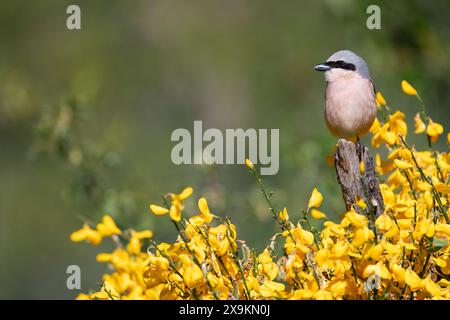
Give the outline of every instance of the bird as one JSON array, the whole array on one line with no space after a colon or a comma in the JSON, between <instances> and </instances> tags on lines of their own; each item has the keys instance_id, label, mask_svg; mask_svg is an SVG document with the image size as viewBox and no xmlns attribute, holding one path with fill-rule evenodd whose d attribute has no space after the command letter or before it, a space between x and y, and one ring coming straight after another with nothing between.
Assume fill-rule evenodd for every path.
<instances>
[{"instance_id":1,"label":"bird","mask_svg":"<svg viewBox=\"0 0 450 320\"><path fill-rule=\"evenodd\" d=\"M358 143L359 139L368 133L376 117L377 112L376 97L376 91L370 73L368 66L364 59L355 53L349 50L341 50L334 53L323 63L316 65L314 69L325 73L326 86L325 101L325 110L324 114L327 127L334 136Z\"/></svg>"}]
</instances>

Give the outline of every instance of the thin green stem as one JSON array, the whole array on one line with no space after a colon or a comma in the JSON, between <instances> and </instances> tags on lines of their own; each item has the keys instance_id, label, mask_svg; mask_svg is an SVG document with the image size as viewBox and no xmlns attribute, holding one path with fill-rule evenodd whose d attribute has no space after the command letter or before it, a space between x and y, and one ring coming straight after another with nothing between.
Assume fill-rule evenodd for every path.
<instances>
[{"instance_id":1,"label":"thin green stem","mask_svg":"<svg viewBox=\"0 0 450 320\"><path fill-rule=\"evenodd\" d=\"M424 275L425 274L428 263L431 256L431 255L432 254L428 253L425 259L425 261L421 271L419 275L419 276L421 279Z\"/></svg>"}]
</instances>

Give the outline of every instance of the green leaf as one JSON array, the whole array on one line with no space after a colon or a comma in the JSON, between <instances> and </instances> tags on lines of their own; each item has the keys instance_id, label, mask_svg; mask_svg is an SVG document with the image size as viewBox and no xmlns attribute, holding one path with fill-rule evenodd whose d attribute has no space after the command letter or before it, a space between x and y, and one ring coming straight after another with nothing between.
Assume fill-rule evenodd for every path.
<instances>
[{"instance_id":1,"label":"green leaf","mask_svg":"<svg viewBox=\"0 0 450 320\"><path fill-rule=\"evenodd\" d=\"M431 253L436 252L447 246L448 246L449 243L447 238L438 238L434 237L431 243L430 242L431 246L427 248L427 252Z\"/></svg>"}]
</instances>

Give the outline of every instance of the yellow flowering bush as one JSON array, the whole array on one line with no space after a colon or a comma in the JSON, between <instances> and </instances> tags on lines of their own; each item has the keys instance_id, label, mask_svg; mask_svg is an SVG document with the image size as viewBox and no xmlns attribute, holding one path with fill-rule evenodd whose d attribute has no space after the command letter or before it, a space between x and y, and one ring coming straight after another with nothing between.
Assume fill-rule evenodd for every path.
<instances>
[{"instance_id":1,"label":"yellow flowering bush","mask_svg":"<svg viewBox=\"0 0 450 320\"><path fill-rule=\"evenodd\" d=\"M376 170L380 177L380 186L385 205L383 214L375 217L371 205L360 198L356 205L364 211L360 214L354 208L342 215L339 222L327 220L327 215L320 210L324 198L317 188L313 190L303 217L298 221L291 221L286 207L278 213L274 208L253 163L247 159L246 166L253 173L280 231L271 238L267 247L259 253L247 247L245 242L238 240L236 226L227 218L223 218L211 212L206 198L198 198L198 214L186 215L183 204L194 192L189 186L177 194L166 194L161 205L152 204L148 207L153 214L168 216L177 229L178 237L174 243L157 243L150 240L154 234L150 231L120 230L108 214L95 226L87 224L70 236L73 241L86 241L97 246L105 237L111 237L118 246L112 253L98 253L97 260L111 265L114 271L103 276L103 285L98 291L79 295L77 299L397 299L450 299L450 223L448 213L450 189L450 153L434 151L432 146L444 132L444 128L428 116L417 90L405 80L401 85L404 93L417 97L422 104L422 109L414 118L415 134L426 134L429 148L421 152L407 142L408 129L405 114L399 111L391 112L382 93L377 94L377 103L381 117L375 121L371 129L373 148L386 147L388 154L384 160L377 151L375 158ZM311 227L311 219L321 219L324 228L320 231ZM283 246L283 255L277 256L274 249L277 242ZM450 144L450 133L446 138Z\"/></svg>"}]
</instances>

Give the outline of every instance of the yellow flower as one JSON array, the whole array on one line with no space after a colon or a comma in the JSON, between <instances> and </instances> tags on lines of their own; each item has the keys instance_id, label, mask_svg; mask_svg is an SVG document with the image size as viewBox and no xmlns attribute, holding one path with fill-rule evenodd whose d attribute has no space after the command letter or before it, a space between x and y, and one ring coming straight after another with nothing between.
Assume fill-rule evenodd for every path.
<instances>
[{"instance_id":1,"label":"yellow flower","mask_svg":"<svg viewBox=\"0 0 450 320\"><path fill-rule=\"evenodd\" d=\"M142 240L146 238L150 238L153 237L153 232L149 230L145 230L140 232L137 232L133 230L131 230L131 238L127 246L127 250L132 254L137 255L141 253L142 244Z\"/></svg>"},{"instance_id":2,"label":"yellow flower","mask_svg":"<svg viewBox=\"0 0 450 320\"><path fill-rule=\"evenodd\" d=\"M321 248L316 254L316 261L319 267L322 268L324 264L328 261L330 254L329 250L325 248Z\"/></svg>"},{"instance_id":3,"label":"yellow flower","mask_svg":"<svg viewBox=\"0 0 450 320\"><path fill-rule=\"evenodd\" d=\"M364 161L360 161L359 170L360 170L360 174L363 175L364 175L365 169L365 165Z\"/></svg>"},{"instance_id":4,"label":"yellow flower","mask_svg":"<svg viewBox=\"0 0 450 320\"><path fill-rule=\"evenodd\" d=\"M176 202L172 204L170 208L170 212L169 214L171 219L178 222L179 221L181 221L181 214L183 206L182 207L181 202Z\"/></svg>"},{"instance_id":5,"label":"yellow flower","mask_svg":"<svg viewBox=\"0 0 450 320\"><path fill-rule=\"evenodd\" d=\"M381 143L385 142L390 145L395 145L397 138L396 134L400 134L405 135L407 128L406 124L401 117L402 117L402 113L397 113L391 116L390 117L389 122L385 123L380 128L375 128L373 124L371 131L373 134L372 141L372 145L377 148Z\"/></svg>"},{"instance_id":6,"label":"yellow flower","mask_svg":"<svg viewBox=\"0 0 450 320\"><path fill-rule=\"evenodd\" d=\"M150 300L159 300L161 295L161 293L165 286L165 284L160 284L146 290L145 293L145 297Z\"/></svg>"},{"instance_id":7,"label":"yellow flower","mask_svg":"<svg viewBox=\"0 0 450 320\"><path fill-rule=\"evenodd\" d=\"M368 222L367 217L366 217L363 215L356 213L353 209L345 214L345 217L356 227L362 227L366 226Z\"/></svg>"},{"instance_id":8,"label":"yellow flower","mask_svg":"<svg viewBox=\"0 0 450 320\"><path fill-rule=\"evenodd\" d=\"M189 223L187 224L185 229L185 233L188 239L190 240L199 232L198 227L206 223L206 221L200 216L202 215L196 215L198 216L194 216L189 219Z\"/></svg>"},{"instance_id":9,"label":"yellow flower","mask_svg":"<svg viewBox=\"0 0 450 320\"><path fill-rule=\"evenodd\" d=\"M276 278L279 272L279 269L277 265L273 261L268 250L266 249L265 249L262 254L259 255L257 261L258 259L258 268L259 272L267 276L269 280L272 280Z\"/></svg>"},{"instance_id":10,"label":"yellow flower","mask_svg":"<svg viewBox=\"0 0 450 320\"><path fill-rule=\"evenodd\" d=\"M376 170L378 173L382 174L386 174L391 171L394 167L393 163L392 161L388 161L382 160L380 155L381 154L377 153L375 158Z\"/></svg>"},{"instance_id":11,"label":"yellow flower","mask_svg":"<svg viewBox=\"0 0 450 320\"><path fill-rule=\"evenodd\" d=\"M157 205L150 204L149 209L156 215L163 215L169 213L172 220L177 221L181 221L181 212L183 209L182 201L189 197L192 194L193 190L191 187L184 188L180 194L170 194L172 202L171 203L170 209L165 208Z\"/></svg>"},{"instance_id":12,"label":"yellow flower","mask_svg":"<svg viewBox=\"0 0 450 320\"><path fill-rule=\"evenodd\" d=\"M375 118L375 119L369 131L372 133L375 133L380 130L380 123L378 119L379 118Z\"/></svg>"},{"instance_id":13,"label":"yellow flower","mask_svg":"<svg viewBox=\"0 0 450 320\"><path fill-rule=\"evenodd\" d=\"M222 256L226 254L230 248L230 243L228 240L227 235L228 229L227 225L223 224L219 225L219 226L210 228L208 234L208 240L215 252L218 256Z\"/></svg>"},{"instance_id":14,"label":"yellow flower","mask_svg":"<svg viewBox=\"0 0 450 320\"><path fill-rule=\"evenodd\" d=\"M90 296L88 294L80 293L81 294L77 295L76 300L90 300Z\"/></svg>"},{"instance_id":15,"label":"yellow flower","mask_svg":"<svg viewBox=\"0 0 450 320\"><path fill-rule=\"evenodd\" d=\"M450 286L450 281L446 280L448 279L443 278L439 280L438 283L440 285L446 286L446 287Z\"/></svg>"},{"instance_id":16,"label":"yellow flower","mask_svg":"<svg viewBox=\"0 0 450 320\"><path fill-rule=\"evenodd\" d=\"M343 227L344 227L343 225L334 223L331 221L325 221L324 224L325 229L324 231L333 235L340 236L341 236L345 235L345 231Z\"/></svg>"},{"instance_id":17,"label":"yellow flower","mask_svg":"<svg viewBox=\"0 0 450 320\"><path fill-rule=\"evenodd\" d=\"M450 133L448 133L447 136L447 142L450 143Z\"/></svg>"},{"instance_id":18,"label":"yellow flower","mask_svg":"<svg viewBox=\"0 0 450 320\"><path fill-rule=\"evenodd\" d=\"M185 187L180 194L171 194L172 201L182 201L188 198L193 192L193 188L191 187Z\"/></svg>"},{"instance_id":19,"label":"yellow flower","mask_svg":"<svg viewBox=\"0 0 450 320\"><path fill-rule=\"evenodd\" d=\"M446 261L440 258L437 258L433 257L432 259L436 265L442 268L444 268L446 265L447 264Z\"/></svg>"},{"instance_id":20,"label":"yellow flower","mask_svg":"<svg viewBox=\"0 0 450 320\"><path fill-rule=\"evenodd\" d=\"M90 295L89 298L92 300L110 300L111 298L111 297L108 292L104 291L98 291L100 292L96 292ZM118 297L116 295L114 299L118 299Z\"/></svg>"},{"instance_id":21,"label":"yellow flower","mask_svg":"<svg viewBox=\"0 0 450 320\"><path fill-rule=\"evenodd\" d=\"M380 121L378 121L378 117L377 119L376 117L372 124L372 126L371 126L369 131L374 134L380 130Z\"/></svg>"},{"instance_id":22,"label":"yellow flower","mask_svg":"<svg viewBox=\"0 0 450 320\"><path fill-rule=\"evenodd\" d=\"M141 240L147 238L152 238L153 236L153 232L150 230L145 230L137 232L137 231L132 230L132 235L137 238Z\"/></svg>"},{"instance_id":23,"label":"yellow flower","mask_svg":"<svg viewBox=\"0 0 450 320\"><path fill-rule=\"evenodd\" d=\"M388 131L387 132L387 127L385 127L385 130L381 130L381 132L380 137L387 143L392 146L393 145L394 145L396 141L396 137L395 133Z\"/></svg>"},{"instance_id":24,"label":"yellow flower","mask_svg":"<svg viewBox=\"0 0 450 320\"><path fill-rule=\"evenodd\" d=\"M198 265L193 262L190 260L183 264L182 272L183 278L188 286L192 288L193 287L195 287L198 283L202 281L203 277L203 273L201 269Z\"/></svg>"},{"instance_id":25,"label":"yellow flower","mask_svg":"<svg viewBox=\"0 0 450 320\"><path fill-rule=\"evenodd\" d=\"M150 256L149 260L149 264L152 266L154 266L157 270L164 271L169 270L169 266L170 264L169 262L166 258L162 257Z\"/></svg>"},{"instance_id":26,"label":"yellow flower","mask_svg":"<svg viewBox=\"0 0 450 320\"><path fill-rule=\"evenodd\" d=\"M168 209L157 205L151 204L150 206L150 210L156 215L162 215L168 213L169 211Z\"/></svg>"},{"instance_id":27,"label":"yellow flower","mask_svg":"<svg viewBox=\"0 0 450 320\"><path fill-rule=\"evenodd\" d=\"M94 245L98 245L102 242L102 237L100 233L96 230L90 228L88 224L84 223L83 228L72 233L70 237L71 241L76 242L86 241Z\"/></svg>"},{"instance_id":28,"label":"yellow flower","mask_svg":"<svg viewBox=\"0 0 450 320\"><path fill-rule=\"evenodd\" d=\"M442 183L438 183L436 186L436 190L439 192L449 195L450 195L450 185L449 185Z\"/></svg>"},{"instance_id":29,"label":"yellow flower","mask_svg":"<svg viewBox=\"0 0 450 320\"><path fill-rule=\"evenodd\" d=\"M431 237L434 235L435 231L435 227L434 223L430 220L426 219L427 220L422 220L417 223L415 228L413 232L413 237L416 241L420 241L421 240L423 236Z\"/></svg>"},{"instance_id":30,"label":"yellow flower","mask_svg":"<svg viewBox=\"0 0 450 320\"><path fill-rule=\"evenodd\" d=\"M422 280L414 271L409 268L405 273L405 280L406 284L410 287L411 291L416 291L422 289L424 285Z\"/></svg>"},{"instance_id":31,"label":"yellow flower","mask_svg":"<svg viewBox=\"0 0 450 320\"><path fill-rule=\"evenodd\" d=\"M118 299L120 298L120 294L119 293L113 284L107 281L105 281L102 288L102 291L106 293L108 297L108 299Z\"/></svg>"},{"instance_id":32,"label":"yellow flower","mask_svg":"<svg viewBox=\"0 0 450 320\"><path fill-rule=\"evenodd\" d=\"M331 253L332 257L335 258L340 258L344 256L348 251L349 247L349 245L347 241L337 241L337 242L333 247Z\"/></svg>"},{"instance_id":33,"label":"yellow flower","mask_svg":"<svg viewBox=\"0 0 450 320\"><path fill-rule=\"evenodd\" d=\"M357 248L365 244L372 236L372 234L370 230L366 227L362 227L358 228L354 231L353 236L352 246L356 248Z\"/></svg>"},{"instance_id":34,"label":"yellow flower","mask_svg":"<svg viewBox=\"0 0 450 320\"><path fill-rule=\"evenodd\" d=\"M228 297L229 293L229 289L226 285L224 278L215 276L214 274L210 273L208 273L207 278L212 288L217 292L218 292L219 298L222 300L226 300ZM249 286L249 290L253 290L250 288L257 288L258 284L257 280L256 279L252 277L254 279L248 279L251 277L247 278L247 285Z\"/></svg>"},{"instance_id":35,"label":"yellow flower","mask_svg":"<svg viewBox=\"0 0 450 320\"><path fill-rule=\"evenodd\" d=\"M305 230L299 225L296 227L298 228L292 229L292 233L296 239L297 241L298 239L299 243L304 244L308 246L312 245L314 241L314 235L309 231ZM286 230L283 234L283 236L287 237Z\"/></svg>"},{"instance_id":36,"label":"yellow flower","mask_svg":"<svg viewBox=\"0 0 450 320\"><path fill-rule=\"evenodd\" d=\"M254 165L252 161L248 159L246 159L245 162L246 166L251 170L254 170Z\"/></svg>"},{"instance_id":37,"label":"yellow flower","mask_svg":"<svg viewBox=\"0 0 450 320\"><path fill-rule=\"evenodd\" d=\"M380 187L380 188L383 198L386 207L394 207L396 202L396 196L392 189L392 188L385 184L381 184Z\"/></svg>"},{"instance_id":38,"label":"yellow flower","mask_svg":"<svg viewBox=\"0 0 450 320\"><path fill-rule=\"evenodd\" d=\"M403 92L409 95L417 95L417 92L415 88L405 80L402 80L401 84Z\"/></svg>"},{"instance_id":39,"label":"yellow flower","mask_svg":"<svg viewBox=\"0 0 450 320\"><path fill-rule=\"evenodd\" d=\"M204 219L206 223L210 223L213 219L215 216L210 212L206 199L202 197L198 201L198 205L200 212L200 217Z\"/></svg>"},{"instance_id":40,"label":"yellow flower","mask_svg":"<svg viewBox=\"0 0 450 320\"><path fill-rule=\"evenodd\" d=\"M318 188L314 188L308 203L308 210L313 207L318 208L320 207L323 201L323 197L321 193L316 189Z\"/></svg>"},{"instance_id":41,"label":"yellow flower","mask_svg":"<svg viewBox=\"0 0 450 320\"><path fill-rule=\"evenodd\" d=\"M300 290L296 290L291 298L291 299L298 300L309 300L313 297L315 292L313 290L307 289L298 289Z\"/></svg>"},{"instance_id":42,"label":"yellow flower","mask_svg":"<svg viewBox=\"0 0 450 320\"><path fill-rule=\"evenodd\" d=\"M427 135L430 137L433 142L436 142L440 134L441 136L444 132L444 130L443 126L438 123L434 122L433 120L429 119L429 123L426 130Z\"/></svg>"},{"instance_id":43,"label":"yellow flower","mask_svg":"<svg viewBox=\"0 0 450 320\"><path fill-rule=\"evenodd\" d=\"M288 254L293 251L298 249L304 253L310 252L310 247L314 241L314 235L310 232L302 228L299 223L296 228L284 231L281 235L286 238L284 248Z\"/></svg>"},{"instance_id":44,"label":"yellow flower","mask_svg":"<svg viewBox=\"0 0 450 320\"><path fill-rule=\"evenodd\" d=\"M280 220L284 221L288 221L289 219L289 217L288 212L286 207L282 210L284 211L280 211L279 214Z\"/></svg>"},{"instance_id":45,"label":"yellow flower","mask_svg":"<svg viewBox=\"0 0 450 320\"><path fill-rule=\"evenodd\" d=\"M188 188L183 189L181 193L179 194L171 194L171 200L172 198L171 206L169 212L169 214L172 220L177 221L181 221L181 213L183 209L182 201L186 199L193 193L193 189L190 187L186 187Z\"/></svg>"},{"instance_id":46,"label":"yellow flower","mask_svg":"<svg viewBox=\"0 0 450 320\"><path fill-rule=\"evenodd\" d=\"M113 255L108 253L99 253L96 257L96 261L99 262L109 262L113 259Z\"/></svg>"},{"instance_id":47,"label":"yellow flower","mask_svg":"<svg viewBox=\"0 0 450 320\"><path fill-rule=\"evenodd\" d=\"M281 295L285 289L285 285L281 283L267 280L260 286L260 294L264 297L266 298L271 297L276 297Z\"/></svg>"},{"instance_id":48,"label":"yellow flower","mask_svg":"<svg viewBox=\"0 0 450 320\"><path fill-rule=\"evenodd\" d=\"M394 276L398 282L402 285L406 282L405 281L406 270L397 264L395 264L391 267L392 273L393 271Z\"/></svg>"},{"instance_id":49,"label":"yellow flower","mask_svg":"<svg viewBox=\"0 0 450 320\"><path fill-rule=\"evenodd\" d=\"M399 111L396 111L395 113L389 116L389 127L390 131L394 133L396 137L400 135L406 136L407 132L407 125L405 121L404 122L405 116L405 114Z\"/></svg>"},{"instance_id":50,"label":"yellow flower","mask_svg":"<svg viewBox=\"0 0 450 320\"><path fill-rule=\"evenodd\" d=\"M86 229L90 229L88 225L86 224L84 224L82 229L72 232L72 234L70 236L71 241L76 242L80 242L86 240Z\"/></svg>"},{"instance_id":51,"label":"yellow flower","mask_svg":"<svg viewBox=\"0 0 450 320\"><path fill-rule=\"evenodd\" d=\"M129 242L127 246L127 250L132 254L138 255L137 254L141 253L141 249L142 245L140 240L138 238L134 237L132 237Z\"/></svg>"},{"instance_id":52,"label":"yellow flower","mask_svg":"<svg viewBox=\"0 0 450 320\"><path fill-rule=\"evenodd\" d=\"M336 281L335 283L330 286L330 288L329 288L334 297L338 297L340 298L346 294L347 287L348 285L347 281Z\"/></svg>"},{"instance_id":53,"label":"yellow flower","mask_svg":"<svg viewBox=\"0 0 450 320\"><path fill-rule=\"evenodd\" d=\"M384 215L381 215L376 219L375 224L380 231L386 231L390 229L393 225L393 221L392 220L387 214L382 214Z\"/></svg>"},{"instance_id":54,"label":"yellow flower","mask_svg":"<svg viewBox=\"0 0 450 320\"><path fill-rule=\"evenodd\" d=\"M379 90L376 94L376 100L377 106L386 106L386 104L387 104L385 99L380 91Z\"/></svg>"},{"instance_id":55,"label":"yellow flower","mask_svg":"<svg viewBox=\"0 0 450 320\"><path fill-rule=\"evenodd\" d=\"M426 290L432 297L441 297L443 293L443 292L442 288L438 285L429 277L428 277L422 281Z\"/></svg>"},{"instance_id":56,"label":"yellow flower","mask_svg":"<svg viewBox=\"0 0 450 320\"><path fill-rule=\"evenodd\" d=\"M102 220L102 223L97 224L97 230L100 234L101 236L106 237L111 236L117 234L121 234L121 230L118 228L114 221L112 217L108 215L105 215Z\"/></svg>"},{"instance_id":57,"label":"yellow flower","mask_svg":"<svg viewBox=\"0 0 450 320\"><path fill-rule=\"evenodd\" d=\"M316 219L322 219L326 218L326 217L325 213L322 212L318 210L313 208L310 213L313 218Z\"/></svg>"},{"instance_id":58,"label":"yellow flower","mask_svg":"<svg viewBox=\"0 0 450 320\"><path fill-rule=\"evenodd\" d=\"M360 198L356 201L355 205L356 205L360 208L364 210L365 209L367 208L367 204L365 203L364 199Z\"/></svg>"},{"instance_id":59,"label":"yellow flower","mask_svg":"<svg viewBox=\"0 0 450 320\"><path fill-rule=\"evenodd\" d=\"M391 256L400 254L402 252L402 248L399 244L395 244L395 245L383 239L381 242L381 244L383 248L387 255L391 255ZM405 245L405 250L410 250L415 249Z\"/></svg>"},{"instance_id":60,"label":"yellow flower","mask_svg":"<svg viewBox=\"0 0 450 320\"><path fill-rule=\"evenodd\" d=\"M399 169L403 170L413 168L413 166L409 163L403 160L395 159L394 162L395 166Z\"/></svg>"},{"instance_id":61,"label":"yellow flower","mask_svg":"<svg viewBox=\"0 0 450 320\"><path fill-rule=\"evenodd\" d=\"M435 231L437 232L441 232L445 234L449 237L450 237L450 225L448 224L436 224L434 228Z\"/></svg>"},{"instance_id":62,"label":"yellow flower","mask_svg":"<svg viewBox=\"0 0 450 320\"><path fill-rule=\"evenodd\" d=\"M388 177L387 182L391 185L395 187L406 185L407 181L407 178L397 169Z\"/></svg>"},{"instance_id":63,"label":"yellow flower","mask_svg":"<svg viewBox=\"0 0 450 320\"><path fill-rule=\"evenodd\" d=\"M368 278L372 275L376 275L382 279L387 279L387 280L391 278L391 274L387 268L382 262L378 262L377 264L373 265L368 265L364 270L363 274L364 278Z\"/></svg>"},{"instance_id":64,"label":"yellow flower","mask_svg":"<svg viewBox=\"0 0 450 320\"><path fill-rule=\"evenodd\" d=\"M415 123L415 133L418 134L425 132L426 128L426 127L425 123L421 120L420 115L421 114L417 113L414 119Z\"/></svg>"},{"instance_id":65,"label":"yellow flower","mask_svg":"<svg viewBox=\"0 0 450 320\"><path fill-rule=\"evenodd\" d=\"M368 252L367 253L370 258L375 261L377 261L382 254L383 252L383 248L382 244L378 244L373 246L368 250Z\"/></svg>"},{"instance_id":66,"label":"yellow flower","mask_svg":"<svg viewBox=\"0 0 450 320\"><path fill-rule=\"evenodd\" d=\"M331 300L333 299L333 295L329 292L325 290L320 290L316 292L313 297L316 300Z\"/></svg>"}]
</instances>

